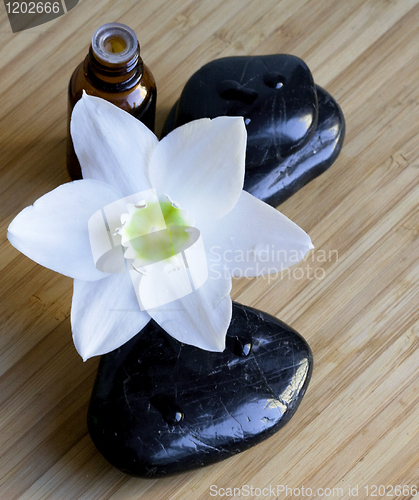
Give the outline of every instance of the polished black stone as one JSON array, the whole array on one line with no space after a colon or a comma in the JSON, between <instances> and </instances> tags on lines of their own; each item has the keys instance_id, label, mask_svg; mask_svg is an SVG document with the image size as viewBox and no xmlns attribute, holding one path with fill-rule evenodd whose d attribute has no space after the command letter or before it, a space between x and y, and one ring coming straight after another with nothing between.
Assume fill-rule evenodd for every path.
<instances>
[{"instance_id":1,"label":"polished black stone","mask_svg":"<svg viewBox=\"0 0 419 500\"><path fill-rule=\"evenodd\" d=\"M345 132L345 122L343 114L339 106L328 92L316 85L317 92L319 113L317 127L309 142L296 152L281 161L261 164L258 168L246 172L244 189L254 196L275 207L283 202L309 182L329 168L333 163L339 154L343 143Z\"/></svg>"},{"instance_id":2,"label":"polished black stone","mask_svg":"<svg viewBox=\"0 0 419 500\"><path fill-rule=\"evenodd\" d=\"M156 477L180 472L214 463L247 449L272 435L293 416L306 390L312 372L312 356L309 346L300 335L291 328L270 315L242 305L234 304L232 321L227 335L226 350L222 353L212 353L179 343L152 321L132 340L118 349L102 357L90 404L88 418L89 432L98 449L111 464L129 474L144 477Z\"/></svg>"},{"instance_id":3,"label":"polished black stone","mask_svg":"<svg viewBox=\"0 0 419 500\"><path fill-rule=\"evenodd\" d=\"M244 189L275 207L329 167L339 154L344 139L345 123L341 109L336 102L326 91L315 85L310 70L302 60L293 55L281 55L231 57L214 60L201 68L187 82L178 101L170 112L163 129L163 136L175 128L192 120L205 117L212 118L223 115L244 117L248 136L246 156L246 173Z\"/></svg>"}]
</instances>

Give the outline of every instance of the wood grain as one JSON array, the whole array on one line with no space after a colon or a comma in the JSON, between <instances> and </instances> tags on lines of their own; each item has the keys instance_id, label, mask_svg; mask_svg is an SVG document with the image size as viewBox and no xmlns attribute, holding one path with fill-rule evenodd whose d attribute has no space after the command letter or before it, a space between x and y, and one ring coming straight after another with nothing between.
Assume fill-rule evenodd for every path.
<instances>
[{"instance_id":1,"label":"wood grain","mask_svg":"<svg viewBox=\"0 0 419 500\"><path fill-rule=\"evenodd\" d=\"M419 254L419 0L267 0L117 0L83 1L65 16L25 32L12 34L4 7L0 5L0 197L0 322L0 496L1 500L28 499L143 499L168 500L215 498L209 489L255 487L253 496L236 494L235 498L288 498L284 493L272 497L266 487L311 488L318 498L351 498L348 488L358 487L358 498L370 498L364 486L381 485L419 485L419 333L418 310ZM154 73L158 86L157 132L189 76L206 62L221 56L278 53L290 53L305 59L317 81L340 102L347 120L346 142L335 165L284 203L279 209L310 233L316 249L308 260L295 267L290 278L235 280L232 296L235 300L265 310L295 327L309 341L315 356L315 368L309 389L295 417L282 431L256 447L219 464L170 478L151 480L133 479L112 468L97 452L86 430L86 412L98 362L96 358L83 363L72 345L69 317L73 282L39 266L17 252L6 240L6 229L16 213L68 179L65 167L66 95L68 80L75 66L84 58L91 35L98 26L112 20L131 25L140 39L143 59ZM385 498L413 498L408 493ZM296 492L292 498L309 498Z\"/></svg>"}]
</instances>

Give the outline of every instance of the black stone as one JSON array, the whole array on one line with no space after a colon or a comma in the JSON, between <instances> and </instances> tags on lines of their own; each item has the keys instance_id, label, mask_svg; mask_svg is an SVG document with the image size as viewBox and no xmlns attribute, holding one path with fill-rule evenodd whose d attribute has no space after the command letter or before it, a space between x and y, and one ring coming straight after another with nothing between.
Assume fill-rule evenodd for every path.
<instances>
[{"instance_id":1,"label":"black stone","mask_svg":"<svg viewBox=\"0 0 419 500\"><path fill-rule=\"evenodd\" d=\"M89 432L97 448L112 465L129 474L142 477L157 477L201 467L221 460L247 449L274 434L293 416L305 393L312 372L312 356L309 346L301 336L291 328L270 315L242 305L234 304L232 321L227 335L226 350L222 353L212 353L177 342L152 321L133 339L118 349L102 357L89 408L88 419Z\"/></svg>"},{"instance_id":2,"label":"black stone","mask_svg":"<svg viewBox=\"0 0 419 500\"><path fill-rule=\"evenodd\" d=\"M332 165L339 154L343 143L345 132L345 122L343 114L339 106L328 92L316 85L318 102L318 121L316 129L309 142L300 149L280 162L276 162L261 164L258 168L246 172L244 189L254 196L275 207L283 202L309 182L325 171Z\"/></svg>"},{"instance_id":3,"label":"black stone","mask_svg":"<svg viewBox=\"0 0 419 500\"><path fill-rule=\"evenodd\" d=\"M345 123L342 111L336 102L326 91L315 85L310 70L302 60L294 56L281 54L265 56L245 56L217 59L205 65L188 80L178 101L171 110L164 126L162 136L167 135L171 130L192 120L207 117L225 116L244 116L248 137L246 156L246 173L244 189L275 207L328 168L335 160L341 149L345 132Z\"/></svg>"}]
</instances>

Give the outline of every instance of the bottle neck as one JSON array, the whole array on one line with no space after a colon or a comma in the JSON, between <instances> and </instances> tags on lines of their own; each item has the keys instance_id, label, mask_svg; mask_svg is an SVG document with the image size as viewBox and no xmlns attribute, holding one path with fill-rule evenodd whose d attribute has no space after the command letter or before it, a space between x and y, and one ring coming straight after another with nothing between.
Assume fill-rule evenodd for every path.
<instances>
[{"instance_id":1,"label":"bottle neck","mask_svg":"<svg viewBox=\"0 0 419 500\"><path fill-rule=\"evenodd\" d=\"M85 73L94 86L106 91L113 92L119 92L128 90L138 84L143 74L143 62L140 56L140 48L138 44L138 49L130 59L116 64L104 61L98 58L92 46L90 48L84 63L84 69Z\"/></svg>"}]
</instances>

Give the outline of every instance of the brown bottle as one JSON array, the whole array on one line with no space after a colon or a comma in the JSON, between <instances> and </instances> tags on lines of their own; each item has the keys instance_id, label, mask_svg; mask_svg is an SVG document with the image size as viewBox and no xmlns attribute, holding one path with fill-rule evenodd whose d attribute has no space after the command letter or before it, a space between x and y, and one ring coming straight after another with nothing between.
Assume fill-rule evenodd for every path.
<instances>
[{"instance_id":1,"label":"brown bottle","mask_svg":"<svg viewBox=\"0 0 419 500\"><path fill-rule=\"evenodd\" d=\"M67 160L67 168L70 175L73 180L82 178L80 165L78 161L70 134L70 120L72 111L76 103L81 97L84 89L89 95L100 97L127 111L146 125L150 130L154 131L156 103L156 85L153 75L143 62L140 56L140 47L135 34L129 27L119 23L109 23L100 27L93 36L89 52L84 61L75 70L70 80L69 87L68 117Z\"/></svg>"}]
</instances>

